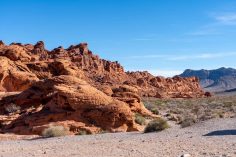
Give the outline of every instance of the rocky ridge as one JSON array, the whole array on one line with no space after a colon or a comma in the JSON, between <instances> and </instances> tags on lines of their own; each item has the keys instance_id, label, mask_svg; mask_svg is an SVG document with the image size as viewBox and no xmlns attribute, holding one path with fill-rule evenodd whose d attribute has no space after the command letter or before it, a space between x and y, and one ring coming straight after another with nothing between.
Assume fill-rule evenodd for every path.
<instances>
[{"instance_id":1,"label":"rocky ridge","mask_svg":"<svg viewBox=\"0 0 236 157\"><path fill-rule=\"evenodd\" d=\"M0 56L12 61L12 64L22 64L28 69L19 69L17 66L16 70L23 72L26 72L34 76L29 84L33 83L35 79L45 79L61 75L71 75L83 79L96 88L101 89L108 86L112 88L118 85L129 85L137 88L140 96L147 96L165 98L167 97L172 98L180 97L188 98L201 97L205 95L199 85L199 81L196 77L182 78L177 76L173 78L156 77L147 72L125 72L124 68L117 62L113 62L102 59L92 53L88 48L88 43L82 43L77 45L73 45L66 49L62 47L55 48L51 51L46 50L43 42L40 41L34 45L28 44L13 43L8 46L1 42L0 47ZM10 90L4 88L0 91L8 91ZM17 89L9 91L22 91ZM4 70L0 69L0 74ZM8 67L7 65L2 67Z\"/></svg>"}]
</instances>

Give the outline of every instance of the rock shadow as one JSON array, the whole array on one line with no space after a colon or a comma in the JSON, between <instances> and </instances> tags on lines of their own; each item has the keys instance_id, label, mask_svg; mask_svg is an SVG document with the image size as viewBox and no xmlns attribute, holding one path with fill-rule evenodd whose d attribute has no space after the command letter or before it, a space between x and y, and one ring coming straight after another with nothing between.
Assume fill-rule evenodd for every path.
<instances>
[{"instance_id":1,"label":"rock shadow","mask_svg":"<svg viewBox=\"0 0 236 157\"><path fill-rule=\"evenodd\" d=\"M232 135L236 135L236 130L216 130L218 131L213 131L202 136L221 136Z\"/></svg>"}]
</instances>

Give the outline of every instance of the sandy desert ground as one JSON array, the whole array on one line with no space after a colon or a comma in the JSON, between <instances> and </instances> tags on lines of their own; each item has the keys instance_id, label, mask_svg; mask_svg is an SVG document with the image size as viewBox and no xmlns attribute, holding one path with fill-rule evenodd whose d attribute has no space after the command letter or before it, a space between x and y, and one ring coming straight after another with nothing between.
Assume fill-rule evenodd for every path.
<instances>
[{"instance_id":1,"label":"sandy desert ground","mask_svg":"<svg viewBox=\"0 0 236 157\"><path fill-rule=\"evenodd\" d=\"M20 140L4 140L0 141L0 156L5 157L25 157L36 156L49 157L53 156L62 157L74 156L93 157L135 157L177 157L185 154L189 154L193 157L236 157L236 118L228 118L226 119L213 119L198 123L192 126L184 128L179 128L179 126L173 124L171 128L161 132L144 134L139 132L127 133L110 133L95 135L69 136L65 137L47 138L45 139L39 138Z\"/></svg>"}]
</instances>

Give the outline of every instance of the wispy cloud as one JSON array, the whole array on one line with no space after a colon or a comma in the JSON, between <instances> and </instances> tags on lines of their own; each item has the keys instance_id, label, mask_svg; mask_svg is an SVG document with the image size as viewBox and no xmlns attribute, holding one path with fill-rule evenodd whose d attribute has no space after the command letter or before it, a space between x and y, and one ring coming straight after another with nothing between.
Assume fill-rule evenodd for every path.
<instances>
[{"instance_id":1,"label":"wispy cloud","mask_svg":"<svg viewBox=\"0 0 236 157\"><path fill-rule=\"evenodd\" d=\"M221 28L227 26L235 26L236 24L236 12L223 12L219 13L209 13L208 16L210 19L208 20L212 21L200 27L199 30L194 31L192 32L186 33L187 35L194 36L198 36L215 35L222 35L223 33Z\"/></svg>"},{"instance_id":2,"label":"wispy cloud","mask_svg":"<svg viewBox=\"0 0 236 157\"><path fill-rule=\"evenodd\" d=\"M156 39L150 38L136 38L132 40L137 41L149 41L154 40Z\"/></svg>"},{"instance_id":3,"label":"wispy cloud","mask_svg":"<svg viewBox=\"0 0 236 157\"><path fill-rule=\"evenodd\" d=\"M135 56L131 56L127 58L134 59L140 59L145 58L143 59L147 58L145 59L156 58L165 58L170 56L168 55L139 55Z\"/></svg>"},{"instance_id":4,"label":"wispy cloud","mask_svg":"<svg viewBox=\"0 0 236 157\"><path fill-rule=\"evenodd\" d=\"M194 36L200 36L215 35L220 35L223 33L221 32L214 27L216 26L211 25L207 25L205 26L204 26L201 28L199 30L188 33L186 33L187 35Z\"/></svg>"},{"instance_id":5,"label":"wispy cloud","mask_svg":"<svg viewBox=\"0 0 236 157\"><path fill-rule=\"evenodd\" d=\"M203 59L207 59L220 58L225 57L236 56L236 52L228 52L224 53L207 53L196 55L182 55L174 57L171 57L167 60L190 60Z\"/></svg>"},{"instance_id":6,"label":"wispy cloud","mask_svg":"<svg viewBox=\"0 0 236 157\"><path fill-rule=\"evenodd\" d=\"M222 13L224 14L219 14L214 16L215 20L221 24L228 25L236 25L236 13Z\"/></svg>"},{"instance_id":7,"label":"wispy cloud","mask_svg":"<svg viewBox=\"0 0 236 157\"><path fill-rule=\"evenodd\" d=\"M130 59L154 59L158 58L160 59L172 61L185 60L192 60L205 59L222 58L227 57L231 57L236 56L236 52L222 52L220 53L204 53L196 55L187 54L171 55L147 55L133 56L127 57Z\"/></svg>"}]
</instances>

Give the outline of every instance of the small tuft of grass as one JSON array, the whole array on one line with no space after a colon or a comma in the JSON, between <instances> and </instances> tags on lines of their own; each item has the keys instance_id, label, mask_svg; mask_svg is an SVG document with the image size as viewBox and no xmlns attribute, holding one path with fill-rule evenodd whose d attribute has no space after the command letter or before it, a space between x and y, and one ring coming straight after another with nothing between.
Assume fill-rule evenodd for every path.
<instances>
[{"instance_id":1,"label":"small tuft of grass","mask_svg":"<svg viewBox=\"0 0 236 157\"><path fill-rule=\"evenodd\" d=\"M45 129L42 133L42 136L46 138L53 137L65 136L68 135L69 131L69 130L62 126L50 126L50 127Z\"/></svg>"},{"instance_id":2,"label":"small tuft of grass","mask_svg":"<svg viewBox=\"0 0 236 157\"><path fill-rule=\"evenodd\" d=\"M161 99L157 99L155 102L155 103L157 106L161 106L166 104L166 101Z\"/></svg>"},{"instance_id":3,"label":"small tuft of grass","mask_svg":"<svg viewBox=\"0 0 236 157\"><path fill-rule=\"evenodd\" d=\"M153 108L152 110L151 108L151 112L154 114L159 115L160 114L158 109L157 108Z\"/></svg>"},{"instance_id":4,"label":"small tuft of grass","mask_svg":"<svg viewBox=\"0 0 236 157\"><path fill-rule=\"evenodd\" d=\"M11 113L15 113L19 111L20 111L21 107L20 109L20 106L15 105L17 104L11 103L7 105L4 107L6 113L11 114Z\"/></svg>"},{"instance_id":5,"label":"small tuft of grass","mask_svg":"<svg viewBox=\"0 0 236 157\"><path fill-rule=\"evenodd\" d=\"M75 135L90 135L91 133L85 130L81 130Z\"/></svg>"},{"instance_id":6,"label":"small tuft of grass","mask_svg":"<svg viewBox=\"0 0 236 157\"><path fill-rule=\"evenodd\" d=\"M141 125L145 125L146 124L146 120L141 114L137 113L135 115L135 122Z\"/></svg>"},{"instance_id":7,"label":"small tuft of grass","mask_svg":"<svg viewBox=\"0 0 236 157\"><path fill-rule=\"evenodd\" d=\"M193 117L186 117L188 118L184 118L180 123L181 127L183 128L188 127L194 124L195 122L196 124L196 119Z\"/></svg>"},{"instance_id":8,"label":"small tuft of grass","mask_svg":"<svg viewBox=\"0 0 236 157\"><path fill-rule=\"evenodd\" d=\"M166 129L170 127L167 122L167 121L161 118L157 118L159 119L155 119L150 122L149 122L144 131L144 133L154 132L158 132Z\"/></svg>"},{"instance_id":9,"label":"small tuft of grass","mask_svg":"<svg viewBox=\"0 0 236 157\"><path fill-rule=\"evenodd\" d=\"M111 133L107 130L102 130L98 133L100 134Z\"/></svg>"}]
</instances>

